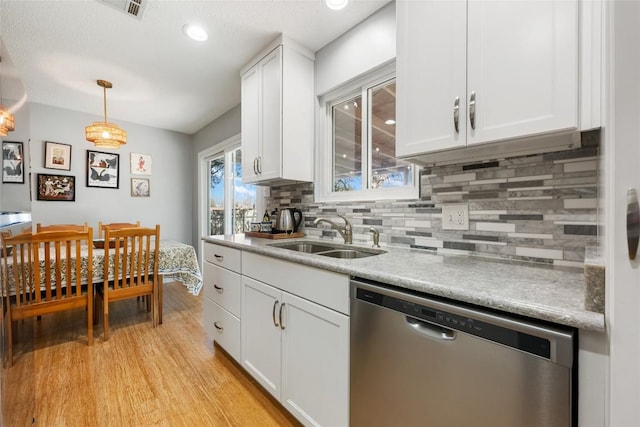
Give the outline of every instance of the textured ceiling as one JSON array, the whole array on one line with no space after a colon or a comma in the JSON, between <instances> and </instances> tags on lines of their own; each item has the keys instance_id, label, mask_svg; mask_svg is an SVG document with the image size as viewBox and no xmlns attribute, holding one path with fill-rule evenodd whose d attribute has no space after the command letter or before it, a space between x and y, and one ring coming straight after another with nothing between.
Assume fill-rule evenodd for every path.
<instances>
[{"instance_id":1,"label":"textured ceiling","mask_svg":"<svg viewBox=\"0 0 640 427\"><path fill-rule=\"evenodd\" d=\"M26 92L28 101L102 116L102 89L96 83L97 78L113 82L113 89L107 90L108 120L125 121L192 134L240 102L240 68L281 33L314 51L326 45L386 4L388 0L352 0L344 11L331 11L319 0L270 1L220 0L199 1L149 0L140 20L95 0L0 0L0 37L2 41L2 97L17 100ZM199 23L209 32L209 39L203 43L194 42L182 34L182 26L187 23Z\"/></svg>"}]
</instances>

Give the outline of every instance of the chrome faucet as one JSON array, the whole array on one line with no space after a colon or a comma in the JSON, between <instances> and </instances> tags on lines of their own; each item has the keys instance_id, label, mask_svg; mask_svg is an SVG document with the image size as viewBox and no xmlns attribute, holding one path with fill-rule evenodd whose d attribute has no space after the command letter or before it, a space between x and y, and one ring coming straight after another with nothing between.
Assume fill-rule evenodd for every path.
<instances>
[{"instance_id":1,"label":"chrome faucet","mask_svg":"<svg viewBox=\"0 0 640 427\"><path fill-rule=\"evenodd\" d=\"M331 225L331 227L338 231L343 238L345 244L352 244L352 226L350 222L349 222L347 218L341 215L337 215L345 221L344 227L341 227L337 224L332 221L325 218L317 218L314 220L314 224L317 224L321 222L325 222Z\"/></svg>"},{"instance_id":2,"label":"chrome faucet","mask_svg":"<svg viewBox=\"0 0 640 427\"><path fill-rule=\"evenodd\" d=\"M376 228L372 227L371 227L369 231L369 232L373 233L372 239L373 237L373 242L372 247L376 248L380 248L379 241L379 232Z\"/></svg>"}]
</instances>

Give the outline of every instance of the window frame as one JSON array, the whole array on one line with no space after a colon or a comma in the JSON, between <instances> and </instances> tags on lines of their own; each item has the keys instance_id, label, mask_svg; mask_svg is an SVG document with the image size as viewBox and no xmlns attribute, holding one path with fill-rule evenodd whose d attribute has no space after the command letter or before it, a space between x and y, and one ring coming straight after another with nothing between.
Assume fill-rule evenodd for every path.
<instances>
[{"instance_id":1,"label":"window frame","mask_svg":"<svg viewBox=\"0 0 640 427\"><path fill-rule=\"evenodd\" d=\"M316 202L341 202L383 200L396 200L417 199L419 195L419 165L413 164L413 176L412 185L392 188L371 188L372 175L371 170L372 150L371 133L368 126L371 121L371 111L369 107L369 90L389 80L396 78L395 61L371 71L325 94L318 97L318 103L316 149L317 166L315 172L315 181L314 190ZM359 95L361 96L363 113L362 122L362 182L367 188L362 190L337 192L333 191L334 181L333 161L334 151L334 144L332 107Z\"/></svg>"},{"instance_id":2,"label":"window frame","mask_svg":"<svg viewBox=\"0 0 640 427\"><path fill-rule=\"evenodd\" d=\"M226 155L238 148L242 148L241 139L241 134L238 134L199 152L198 157L199 172L198 175L198 211L197 215L198 221L198 235L203 236L207 232L209 218L208 211L209 197L208 193L210 187L208 163L211 158L220 156L224 156L226 165L227 159ZM262 186L256 186L256 214L261 218L260 213L265 210L264 190ZM227 196L227 184L225 181L225 211L231 198ZM200 239L200 243L198 249L200 255L204 254L204 240ZM225 223L229 220L229 227L231 224L230 215L225 215ZM202 272L202 256L200 256L200 267ZM233 205L230 203L229 209L233 210ZM225 224L225 231L227 228L227 224Z\"/></svg>"}]
</instances>

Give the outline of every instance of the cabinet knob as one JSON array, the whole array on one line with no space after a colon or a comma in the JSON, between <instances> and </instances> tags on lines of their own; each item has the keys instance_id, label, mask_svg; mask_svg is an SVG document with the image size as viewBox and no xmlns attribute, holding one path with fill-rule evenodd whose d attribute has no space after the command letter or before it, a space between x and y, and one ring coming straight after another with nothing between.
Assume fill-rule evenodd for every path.
<instances>
[{"instance_id":1,"label":"cabinet knob","mask_svg":"<svg viewBox=\"0 0 640 427\"><path fill-rule=\"evenodd\" d=\"M282 303L279 310L279 318L280 326L281 330L284 330L285 328L282 318L282 315L283 309L286 304L284 303Z\"/></svg>"},{"instance_id":2,"label":"cabinet knob","mask_svg":"<svg viewBox=\"0 0 640 427\"><path fill-rule=\"evenodd\" d=\"M473 130L475 130L476 112L476 95L474 91L472 91L470 95L470 98L468 106L469 114L470 125Z\"/></svg>"},{"instance_id":3,"label":"cabinet knob","mask_svg":"<svg viewBox=\"0 0 640 427\"><path fill-rule=\"evenodd\" d=\"M276 306L277 306L279 302L277 299L274 303L272 311L272 319L275 327L279 327L280 325L277 323L276 318Z\"/></svg>"},{"instance_id":4,"label":"cabinet knob","mask_svg":"<svg viewBox=\"0 0 640 427\"><path fill-rule=\"evenodd\" d=\"M454 102L453 113L454 124L455 132L459 134L459 105L460 101L459 97L456 97Z\"/></svg>"},{"instance_id":5,"label":"cabinet knob","mask_svg":"<svg viewBox=\"0 0 640 427\"><path fill-rule=\"evenodd\" d=\"M640 208L638 202L637 193L635 189L631 188L627 190L627 232L628 254L630 260L634 260L636 258L640 236Z\"/></svg>"}]
</instances>

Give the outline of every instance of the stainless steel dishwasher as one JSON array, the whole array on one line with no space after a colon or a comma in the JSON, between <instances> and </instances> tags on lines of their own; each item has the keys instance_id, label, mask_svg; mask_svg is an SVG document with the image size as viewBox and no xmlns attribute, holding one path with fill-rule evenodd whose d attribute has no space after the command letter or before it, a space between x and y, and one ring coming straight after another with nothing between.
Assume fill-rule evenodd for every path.
<instances>
[{"instance_id":1,"label":"stainless steel dishwasher","mask_svg":"<svg viewBox=\"0 0 640 427\"><path fill-rule=\"evenodd\" d=\"M509 427L577 426L575 347L574 330L495 314L489 311L447 302L357 279L351 281L351 310L350 425L354 427L366 426Z\"/></svg>"}]
</instances>

